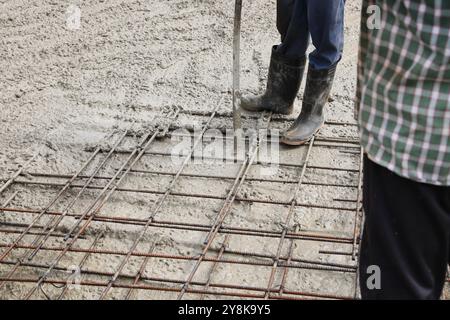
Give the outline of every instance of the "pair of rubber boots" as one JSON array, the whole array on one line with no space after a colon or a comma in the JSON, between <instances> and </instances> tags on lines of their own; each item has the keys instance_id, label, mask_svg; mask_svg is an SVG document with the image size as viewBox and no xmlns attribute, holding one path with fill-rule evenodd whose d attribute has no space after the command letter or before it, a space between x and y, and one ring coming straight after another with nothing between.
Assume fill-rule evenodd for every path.
<instances>
[{"instance_id":1,"label":"pair of rubber boots","mask_svg":"<svg viewBox=\"0 0 450 320\"><path fill-rule=\"evenodd\" d=\"M306 63L306 56L299 59L292 59L284 56L276 52L274 47L272 51L266 90L264 94L256 96L246 96L242 97L241 106L245 110L254 112L267 111L274 113L287 115L293 113L294 102L300 87ZM332 67L325 70L316 70L310 64L308 71L306 86L303 98L303 104L300 114L293 124L284 134L280 139L281 143L289 145L301 145L310 140L321 127L324 123L324 107L328 100L333 82L337 63Z\"/></svg>"}]
</instances>

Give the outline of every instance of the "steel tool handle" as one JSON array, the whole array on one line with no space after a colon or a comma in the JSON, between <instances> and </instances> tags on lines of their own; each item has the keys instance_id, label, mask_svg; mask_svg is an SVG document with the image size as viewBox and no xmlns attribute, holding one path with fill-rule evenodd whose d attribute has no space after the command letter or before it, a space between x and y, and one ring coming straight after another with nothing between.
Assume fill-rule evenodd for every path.
<instances>
[{"instance_id":1,"label":"steel tool handle","mask_svg":"<svg viewBox=\"0 0 450 320\"><path fill-rule=\"evenodd\" d=\"M236 0L235 3L234 31L233 38L233 125L235 134L237 130L241 129L241 115L240 104L241 100L240 85L240 39L241 27L242 5L242 0Z\"/></svg>"}]
</instances>

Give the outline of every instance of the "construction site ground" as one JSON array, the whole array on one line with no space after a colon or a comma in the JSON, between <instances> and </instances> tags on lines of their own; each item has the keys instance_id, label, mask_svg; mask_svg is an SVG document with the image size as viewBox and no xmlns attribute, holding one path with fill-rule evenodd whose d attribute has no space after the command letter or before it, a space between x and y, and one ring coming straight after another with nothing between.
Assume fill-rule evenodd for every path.
<instances>
[{"instance_id":1,"label":"construction site ground","mask_svg":"<svg viewBox=\"0 0 450 320\"><path fill-rule=\"evenodd\" d=\"M326 299L352 299L358 297L357 264L362 221L361 202L362 175L361 156L353 103L355 91L360 13L360 1L348 0L346 5L345 48L326 113L327 123L311 142L299 148L280 147L279 163L271 164L260 158L261 141L248 139L244 158L234 162L227 161L233 154L204 156L210 146L225 140L207 138L212 132L219 136L232 127L231 109L233 5L228 1L206 0L74 0L72 4L82 9L80 29L67 28L67 0L4 1L0 3L1 60L0 87L0 299L213 299L217 298ZM244 0L242 28L241 83L244 92L259 92L264 89L271 46L279 41L275 23L276 0ZM303 89L302 85L292 116L243 113L243 128L285 130L300 111ZM184 137L191 140L186 153L175 156L171 153ZM195 157L203 151L203 158Z\"/></svg>"}]
</instances>

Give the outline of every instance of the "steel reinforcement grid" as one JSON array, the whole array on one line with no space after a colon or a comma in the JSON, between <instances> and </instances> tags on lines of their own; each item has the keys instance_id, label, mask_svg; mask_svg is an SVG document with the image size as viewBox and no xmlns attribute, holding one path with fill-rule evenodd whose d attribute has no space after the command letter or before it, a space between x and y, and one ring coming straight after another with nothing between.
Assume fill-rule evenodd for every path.
<instances>
[{"instance_id":1,"label":"steel reinforcement grid","mask_svg":"<svg viewBox=\"0 0 450 320\"><path fill-rule=\"evenodd\" d=\"M74 172L56 173L33 170L34 156L0 186L0 292L1 298L38 299L65 299L74 298L97 299L201 299L224 298L277 299L355 299L358 295L357 262L363 215L361 208L362 172L362 151L356 138L329 137L319 134L302 147L279 151L294 154L296 161L280 161L275 175L262 175L260 169L268 164L260 161L258 156L261 140L245 138L245 157L225 164L226 157L211 157L207 163L193 161L197 149L205 143L204 138L214 119L222 118L231 121L231 114L218 112L219 104L213 112L191 112L175 109L155 119L155 126L140 134L131 129L113 133L107 137L107 144L100 144L86 152L86 160ZM199 120L202 126L193 136L190 151L176 156L179 161L173 161L174 155L170 149L180 134L176 122L180 115ZM333 157L349 157L355 165L351 167L317 165L311 161L312 154L324 150ZM249 119L266 128L285 120L264 114ZM310 216L324 225L321 230L313 229L301 220ZM344 221L346 230L332 230L328 220ZM325 126L356 126L351 123L328 122ZM268 191L269 196L250 191L258 188ZM344 190L345 198L333 190ZM278 197L276 192L283 192L287 198ZM250 210L254 217L247 220ZM311 197L311 187L317 196Z\"/></svg>"}]
</instances>

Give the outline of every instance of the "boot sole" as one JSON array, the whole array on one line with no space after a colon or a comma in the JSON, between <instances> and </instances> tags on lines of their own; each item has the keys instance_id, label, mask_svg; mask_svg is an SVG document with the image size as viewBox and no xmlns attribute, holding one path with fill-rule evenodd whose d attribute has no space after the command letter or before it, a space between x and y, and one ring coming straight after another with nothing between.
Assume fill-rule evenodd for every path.
<instances>
[{"instance_id":1,"label":"boot sole","mask_svg":"<svg viewBox=\"0 0 450 320\"><path fill-rule=\"evenodd\" d=\"M303 145L311 140L313 136L317 134L323 126L325 124L322 124L313 134L312 136L307 139L303 140L285 140L283 136L280 140L280 142L283 144L291 146L299 146Z\"/></svg>"},{"instance_id":2,"label":"boot sole","mask_svg":"<svg viewBox=\"0 0 450 320\"><path fill-rule=\"evenodd\" d=\"M281 112L268 109L257 109L259 110L248 109L241 105L240 107L241 109L242 110L253 113L262 112L272 112L272 114L287 115L289 115L293 114L294 111L294 107L293 106L285 112Z\"/></svg>"},{"instance_id":3,"label":"boot sole","mask_svg":"<svg viewBox=\"0 0 450 320\"><path fill-rule=\"evenodd\" d=\"M243 107L241 107L241 109L247 112L255 113L264 112L272 112L272 114L285 115L289 115L293 114L293 110L288 112L276 112L272 110L265 110L267 109L259 110L250 110Z\"/></svg>"},{"instance_id":4,"label":"boot sole","mask_svg":"<svg viewBox=\"0 0 450 320\"><path fill-rule=\"evenodd\" d=\"M294 146L299 146L303 145L312 139L310 138L307 140L297 141L293 141L281 139L280 142L285 145Z\"/></svg>"}]
</instances>

